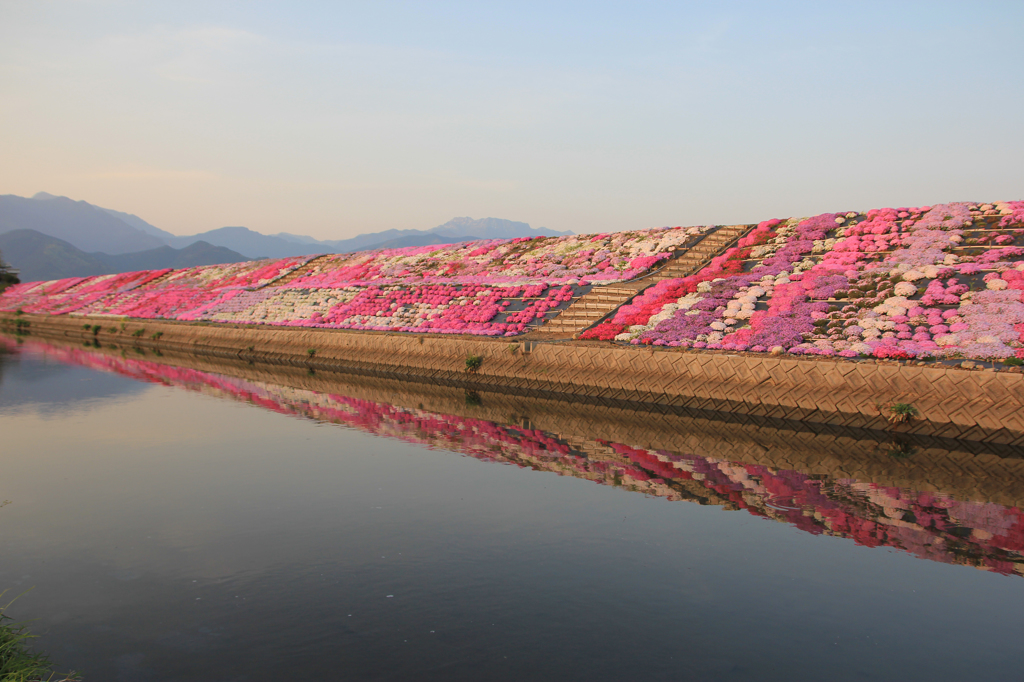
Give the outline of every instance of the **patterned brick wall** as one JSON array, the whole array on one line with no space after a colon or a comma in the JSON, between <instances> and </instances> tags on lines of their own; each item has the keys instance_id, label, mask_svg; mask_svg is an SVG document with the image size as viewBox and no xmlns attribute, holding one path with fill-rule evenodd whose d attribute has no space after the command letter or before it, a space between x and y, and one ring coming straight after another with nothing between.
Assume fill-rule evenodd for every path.
<instances>
[{"instance_id":1,"label":"patterned brick wall","mask_svg":"<svg viewBox=\"0 0 1024 682\"><path fill-rule=\"evenodd\" d=\"M342 370L352 373L575 402L623 409L635 404L643 409L678 414L726 413L733 419L740 415L815 424L991 442L1015 446L1024 445L1024 374L882 363L767 356L749 356L626 347L580 342L551 343L513 342L481 338L406 336L397 334L253 328L132 320L123 332L94 334L82 330L83 318L29 316L32 334L162 349L282 365ZM892 402L910 403L920 411L920 419L892 428L879 413L878 406ZM465 360L470 354L483 358L478 372L466 372ZM113 321L96 319L94 323L116 327ZM130 335L137 329L145 330L138 338Z\"/></svg>"}]
</instances>

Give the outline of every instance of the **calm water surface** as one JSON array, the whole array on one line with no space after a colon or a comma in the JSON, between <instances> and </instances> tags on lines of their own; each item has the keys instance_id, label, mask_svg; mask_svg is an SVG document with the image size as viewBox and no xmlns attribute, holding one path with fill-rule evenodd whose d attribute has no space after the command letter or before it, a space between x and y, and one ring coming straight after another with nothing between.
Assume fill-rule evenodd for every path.
<instances>
[{"instance_id":1,"label":"calm water surface","mask_svg":"<svg viewBox=\"0 0 1024 682\"><path fill-rule=\"evenodd\" d=\"M1018 679L1024 672L1024 588L1020 513L1015 507L954 492L912 490L596 441L585 447L551 433L184 369L153 362L7 340L0 364L0 528L0 589L26 593L10 611L33 622L40 644L62 668L82 670L87 680L910 680Z\"/></svg>"}]
</instances>

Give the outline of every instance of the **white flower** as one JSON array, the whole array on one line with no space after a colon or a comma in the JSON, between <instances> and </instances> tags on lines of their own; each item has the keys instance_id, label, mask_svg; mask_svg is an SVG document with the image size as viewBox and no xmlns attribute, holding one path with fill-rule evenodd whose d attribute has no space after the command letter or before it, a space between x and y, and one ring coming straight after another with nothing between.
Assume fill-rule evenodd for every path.
<instances>
[{"instance_id":1,"label":"white flower","mask_svg":"<svg viewBox=\"0 0 1024 682\"><path fill-rule=\"evenodd\" d=\"M993 279L986 283L986 286L988 289L998 291L1005 290L1008 285L1006 281L1001 279Z\"/></svg>"},{"instance_id":2,"label":"white flower","mask_svg":"<svg viewBox=\"0 0 1024 682\"><path fill-rule=\"evenodd\" d=\"M917 287L908 282L900 282L894 286L894 293L899 296L908 297L917 293Z\"/></svg>"},{"instance_id":3,"label":"white flower","mask_svg":"<svg viewBox=\"0 0 1024 682\"><path fill-rule=\"evenodd\" d=\"M677 301L678 309L689 309L695 304L703 298L696 293L689 293Z\"/></svg>"}]
</instances>

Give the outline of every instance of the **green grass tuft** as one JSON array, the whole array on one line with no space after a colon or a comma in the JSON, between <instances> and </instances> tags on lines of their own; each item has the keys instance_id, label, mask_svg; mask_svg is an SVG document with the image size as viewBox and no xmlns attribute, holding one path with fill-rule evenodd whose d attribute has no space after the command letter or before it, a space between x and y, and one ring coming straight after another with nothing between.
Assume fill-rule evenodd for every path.
<instances>
[{"instance_id":1,"label":"green grass tuft","mask_svg":"<svg viewBox=\"0 0 1024 682\"><path fill-rule=\"evenodd\" d=\"M904 423L909 421L918 415L918 410L910 404L904 403L894 403L889 406L889 414L887 418L890 423Z\"/></svg>"},{"instance_id":2,"label":"green grass tuft","mask_svg":"<svg viewBox=\"0 0 1024 682\"><path fill-rule=\"evenodd\" d=\"M4 682L20 682L53 681L54 676L49 658L44 654L31 652L28 643L37 636L30 634L25 624L16 622L5 613L13 601L5 606L0 606L0 679ZM73 674L61 679L67 682L76 679ZM0 591L0 598L7 593Z\"/></svg>"}]
</instances>

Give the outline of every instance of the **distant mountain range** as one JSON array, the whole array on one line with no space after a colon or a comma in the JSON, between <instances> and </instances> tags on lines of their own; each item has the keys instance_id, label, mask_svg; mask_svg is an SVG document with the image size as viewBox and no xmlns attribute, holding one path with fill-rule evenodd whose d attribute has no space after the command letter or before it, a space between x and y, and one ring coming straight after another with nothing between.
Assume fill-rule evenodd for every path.
<instances>
[{"instance_id":1,"label":"distant mountain range","mask_svg":"<svg viewBox=\"0 0 1024 682\"><path fill-rule=\"evenodd\" d=\"M98 274L164 267L179 267L271 257L275 258L322 253L341 253L366 250L453 243L483 239L565 235L573 233L532 227L526 223L494 218L476 219L462 217L428 230L387 230L340 240L318 240L311 237L283 232L267 235L242 227L225 227L189 236L178 236L154 226L135 215L41 192L29 198L0 194L0 249L6 261L21 271L21 281ZM201 262L211 258L225 258L219 261ZM174 262L181 265L157 265ZM38 236L19 233L35 232Z\"/></svg>"},{"instance_id":2,"label":"distant mountain range","mask_svg":"<svg viewBox=\"0 0 1024 682\"><path fill-rule=\"evenodd\" d=\"M36 281L166 268L180 268L247 261L251 259L227 248L215 246L203 241L193 243L182 249L176 249L166 245L145 251L113 255L100 252L86 253L68 242L33 230L15 230L0 234L0 250L5 260L18 270L20 281Z\"/></svg>"}]
</instances>

